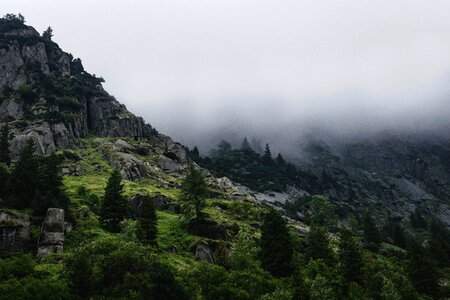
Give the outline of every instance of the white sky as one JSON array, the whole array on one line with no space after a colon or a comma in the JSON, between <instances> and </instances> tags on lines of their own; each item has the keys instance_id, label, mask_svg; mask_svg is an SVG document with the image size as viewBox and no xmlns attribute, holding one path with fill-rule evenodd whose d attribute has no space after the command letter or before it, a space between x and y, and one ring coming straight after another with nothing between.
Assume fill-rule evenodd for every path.
<instances>
[{"instance_id":1,"label":"white sky","mask_svg":"<svg viewBox=\"0 0 450 300\"><path fill-rule=\"evenodd\" d=\"M202 131L240 124L242 128L294 124L299 120L331 120L337 123L351 123L355 127L370 119L373 123L427 116L426 123L448 116L450 83L450 1L424 0L369 0L310 1L296 0L162 0L157 1L67 0L0 0L0 13L23 13L27 22L41 32L50 24L53 28L55 41L66 51L81 59L87 71L106 78L105 88L131 110L162 130L188 143L193 131Z\"/></svg>"}]
</instances>

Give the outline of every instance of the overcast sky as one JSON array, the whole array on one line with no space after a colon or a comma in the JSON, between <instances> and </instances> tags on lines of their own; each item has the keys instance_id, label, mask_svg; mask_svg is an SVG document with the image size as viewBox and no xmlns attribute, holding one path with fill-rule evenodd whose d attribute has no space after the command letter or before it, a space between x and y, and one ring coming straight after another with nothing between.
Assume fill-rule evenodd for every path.
<instances>
[{"instance_id":1,"label":"overcast sky","mask_svg":"<svg viewBox=\"0 0 450 300\"><path fill-rule=\"evenodd\" d=\"M208 134L223 128L250 134L257 129L275 128L275 132L301 127L323 122L333 127L358 129L376 126L433 126L437 123L448 122L450 111L450 1L341 0L337 1L311 0L179 0L141 1L84 0L68 1L2 0L0 7L3 13L23 13L28 24L42 32L49 24L53 27L55 41L66 51L81 58L87 71L106 78L105 88L132 111L142 116L157 128L188 144L195 142L199 135Z\"/></svg>"}]
</instances>

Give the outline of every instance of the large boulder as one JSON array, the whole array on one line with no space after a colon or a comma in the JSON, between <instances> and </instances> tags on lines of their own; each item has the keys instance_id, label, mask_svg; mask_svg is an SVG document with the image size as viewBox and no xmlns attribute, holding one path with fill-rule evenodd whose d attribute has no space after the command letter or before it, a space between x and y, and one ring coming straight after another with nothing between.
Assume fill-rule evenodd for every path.
<instances>
[{"instance_id":1,"label":"large boulder","mask_svg":"<svg viewBox=\"0 0 450 300\"><path fill-rule=\"evenodd\" d=\"M150 197L156 210L168 210L172 212L176 213L180 211L179 205L175 203L169 198L161 194L157 194L155 195L151 195ZM137 219L141 215L142 203L146 195L144 194L136 194L131 196L128 201L132 217Z\"/></svg>"},{"instance_id":2,"label":"large boulder","mask_svg":"<svg viewBox=\"0 0 450 300\"><path fill-rule=\"evenodd\" d=\"M0 210L0 256L5 256L26 251L29 247L30 239L30 220L28 215L20 213L7 210Z\"/></svg>"},{"instance_id":3,"label":"large boulder","mask_svg":"<svg viewBox=\"0 0 450 300\"><path fill-rule=\"evenodd\" d=\"M183 166L179 163L176 161L169 158L164 155L160 155L157 161L157 165L164 171L170 173L181 172L179 171L183 170Z\"/></svg>"},{"instance_id":4,"label":"large boulder","mask_svg":"<svg viewBox=\"0 0 450 300\"><path fill-rule=\"evenodd\" d=\"M65 220L65 213L63 209L55 208L48 208L46 216L41 228L41 234L38 241L38 248L37 257L42 258L50 254L55 253L59 253L63 252L64 238L65 229L66 225Z\"/></svg>"}]
</instances>

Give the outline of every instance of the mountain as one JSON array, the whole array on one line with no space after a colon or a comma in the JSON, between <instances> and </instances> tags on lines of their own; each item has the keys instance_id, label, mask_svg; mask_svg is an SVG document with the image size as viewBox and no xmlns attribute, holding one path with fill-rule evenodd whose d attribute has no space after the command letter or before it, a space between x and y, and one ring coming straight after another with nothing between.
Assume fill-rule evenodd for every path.
<instances>
[{"instance_id":1,"label":"mountain","mask_svg":"<svg viewBox=\"0 0 450 300\"><path fill-rule=\"evenodd\" d=\"M59 47L49 36L45 37L40 35L33 27L25 25L19 21L2 19L0 23L0 123L9 122L13 129L14 137L11 143L13 157L17 157L27 138L32 137L38 145L37 149L40 154L49 154L57 148L65 148L73 146L76 140L90 135L103 136L128 136L138 139L153 137L159 137L157 131L151 126L145 123L143 119L132 114L112 96L103 89L101 84L103 79L90 74L84 70L81 60L63 51ZM161 135L162 140L169 139Z\"/></svg>"},{"instance_id":2,"label":"mountain","mask_svg":"<svg viewBox=\"0 0 450 300\"><path fill-rule=\"evenodd\" d=\"M190 150L162 134L131 113L101 87L102 79L85 72L80 60L64 52L51 39L50 28L41 35L25 24L23 16L5 15L0 24L0 299L372 299L444 299L450 295L450 233L446 227L448 184L448 144L389 139L335 147L319 141L310 141L301 149L302 159L290 162L279 155L274 159L268 144L263 155L254 152L247 140L239 150L224 141L211 157L201 157L195 148Z\"/></svg>"}]
</instances>

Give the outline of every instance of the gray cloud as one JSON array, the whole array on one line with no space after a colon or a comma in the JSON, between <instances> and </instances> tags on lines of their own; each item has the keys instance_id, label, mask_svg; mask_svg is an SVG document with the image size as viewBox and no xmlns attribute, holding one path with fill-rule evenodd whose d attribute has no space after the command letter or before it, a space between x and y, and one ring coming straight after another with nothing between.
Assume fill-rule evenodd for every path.
<instances>
[{"instance_id":1,"label":"gray cloud","mask_svg":"<svg viewBox=\"0 0 450 300\"><path fill-rule=\"evenodd\" d=\"M65 50L82 59L87 70L106 79L105 87L131 110L158 128L187 144L216 142L220 135L262 135L280 146L287 140L293 140L302 132L313 127L327 127L336 131L363 134L387 128L426 130L448 125L450 81L450 1L374 1L352 0L339 1L259 0L124 1L99 0L55 1L14 0L2 4L2 10L24 14L28 23L42 32L49 24L53 27L56 41Z\"/></svg>"}]
</instances>

